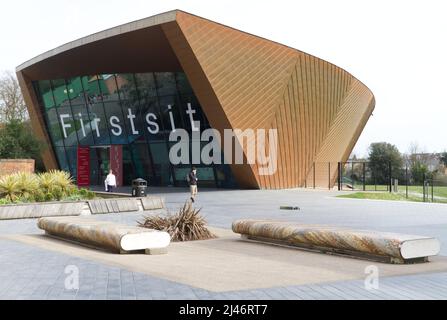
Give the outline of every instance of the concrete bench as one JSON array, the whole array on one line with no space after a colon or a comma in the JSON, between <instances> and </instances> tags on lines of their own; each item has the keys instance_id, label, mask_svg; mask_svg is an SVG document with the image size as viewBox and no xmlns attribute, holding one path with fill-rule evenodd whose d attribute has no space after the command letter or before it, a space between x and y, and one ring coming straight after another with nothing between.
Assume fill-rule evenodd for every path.
<instances>
[{"instance_id":1,"label":"concrete bench","mask_svg":"<svg viewBox=\"0 0 447 320\"><path fill-rule=\"evenodd\" d=\"M152 210L161 209L165 208L164 198L160 197L150 196L146 196L148 197L142 197L141 200L143 210Z\"/></svg>"},{"instance_id":2,"label":"concrete bench","mask_svg":"<svg viewBox=\"0 0 447 320\"><path fill-rule=\"evenodd\" d=\"M72 241L97 248L100 248L119 253L128 253L134 251L145 251L146 254L161 254L167 252L167 248L170 242L170 235L166 232L159 231L140 227L117 224L112 222L95 220L90 217L50 217L46 218L40 218L37 223L39 228L43 230L49 235L60 238L64 240Z\"/></svg>"},{"instance_id":3,"label":"concrete bench","mask_svg":"<svg viewBox=\"0 0 447 320\"><path fill-rule=\"evenodd\" d=\"M88 204L90 208L91 214L106 214L111 213L130 212L139 211L139 199L135 198L120 198L116 199L104 199L88 200Z\"/></svg>"},{"instance_id":4,"label":"concrete bench","mask_svg":"<svg viewBox=\"0 0 447 320\"><path fill-rule=\"evenodd\" d=\"M92 214L101 214L116 213L125 212L142 211L162 209L165 207L164 200L162 197L152 196L147 196L149 197L133 198L126 197L128 198L101 199L89 200L88 203L91 213Z\"/></svg>"},{"instance_id":5,"label":"concrete bench","mask_svg":"<svg viewBox=\"0 0 447 320\"><path fill-rule=\"evenodd\" d=\"M315 225L305 225L296 223L262 220L245 220L235 220L232 225L233 231L242 235L243 239L297 247L327 253L338 254L384 262L401 264L407 263L428 262L428 257L437 255L440 250L440 243L437 239L429 237L381 232Z\"/></svg>"},{"instance_id":6,"label":"concrete bench","mask_svg":"<svg viewBox=\"0 0 447 320\"><path fill-rule=\"evenodd\" d=\"M77 216L81 215L86 208L87 203L83 202L43 202L41 203L32 203L16 204L4 205L0 206L0 220L19 219L25 219L45 217L56 216Z\"/></svg>"}]
</instances>

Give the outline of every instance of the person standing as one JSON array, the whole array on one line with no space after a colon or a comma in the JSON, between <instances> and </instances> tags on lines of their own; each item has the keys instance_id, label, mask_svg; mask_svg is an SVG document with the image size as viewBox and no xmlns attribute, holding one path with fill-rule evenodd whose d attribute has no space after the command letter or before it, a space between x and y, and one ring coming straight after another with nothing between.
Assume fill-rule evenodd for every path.
<instances>
[{"instance_id":1,"label":"person standing","mask_svg":"<svg viewBox=\"0 0 447 320\"><path fill-rule=\"evenodd\" d=\"M105 181L106 192L113 192L113 188L117 187L116 186L116 179L115 175L114 175L112 170L110 169Z\"/></svg>"},{"instance_id":2,"label":"person standing","mask_svg":"<svg viewBox=\"0 0 447 320\"><path fill-rule=\"evenodd\" d=\"M195 167L192 167L192 168L189 174L188 175L188 180L190 188L191 196L191 198L190 198L193 203L195 202L195 198L197 194L197 182L198 180L197 175L197 171Z\"/></svg>"}]
</instances>

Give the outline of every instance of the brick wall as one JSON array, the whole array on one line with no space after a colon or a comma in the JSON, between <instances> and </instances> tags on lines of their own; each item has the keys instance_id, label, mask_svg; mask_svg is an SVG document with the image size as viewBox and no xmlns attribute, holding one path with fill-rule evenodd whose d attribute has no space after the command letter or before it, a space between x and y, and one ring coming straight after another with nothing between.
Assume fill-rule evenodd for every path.
<instances>
[{"instance_id":1,"label":"brick wall","mask_svg":"<svg viewBox=\"0 0 447 320\"><path fill-rule=\"evenodd\" d=\"M33 173L35 168L35 160L33 159L0 159L0 176L2 176L18 172L26 172Z\"/></svg>"}]
</instances>

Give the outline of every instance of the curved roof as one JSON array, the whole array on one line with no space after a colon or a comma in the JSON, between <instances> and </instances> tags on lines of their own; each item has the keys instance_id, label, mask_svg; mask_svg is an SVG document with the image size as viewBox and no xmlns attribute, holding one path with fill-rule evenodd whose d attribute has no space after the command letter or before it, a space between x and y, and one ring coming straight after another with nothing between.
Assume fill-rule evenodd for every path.
<instances>
[{"instance_id":1,"label":"curved roof","mask_svg":"<svg viewBox=\"0 0 447 320\"><path fill-rule=\"evenodd\" d=\"M145 18L121 25L101 31L79 39L72 41L48 51L41 54L27 61L16 67L16 71L20 71L28 67L51 57L72 49L91 43L102 40L125 33L134 31L158 25L171 21L175 21L177 10L173 10Z\"/></svg>"},{"instance_id":2,"label":"curved roof","mask_svg":"<svg viewBox=\"0 0 447 320\"><path fill-rule=\"evenodd\" d=\"M182 13L197 17L197 16L182 10L176 9L165 12L110 28L67 43L45 52L23 63L16 67L16 72L22 71L31 66L65 52L79 47L127 33L161 25L167 23L176 21L178 13ZM249 35L260 38L267 41L305 53L299 49L293 48L269 39L236 29L232 27L223 25L224 26ZM333 65L338 68L338 66L330 62L320 58L317 58ZM220 23L212 21L214 23L222 25ZM198 17L207 20L206 18Z\"/></svg>"}]
</instances>

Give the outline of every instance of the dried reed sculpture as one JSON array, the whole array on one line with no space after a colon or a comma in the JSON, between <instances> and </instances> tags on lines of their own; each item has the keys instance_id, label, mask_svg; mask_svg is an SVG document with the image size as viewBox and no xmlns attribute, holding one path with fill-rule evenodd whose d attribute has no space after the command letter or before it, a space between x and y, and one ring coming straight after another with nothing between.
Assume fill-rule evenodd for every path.
<instances>
[{"instance_id":1,"label":"dried reed sculpture","mask_svg":"<svg viewBox=\"0 0 447 320\"><path fill-rule=\"evenodd\" d=\"M171 237L171 241L176 242L198 240L203 240L217 238L214 234L210 232L206 226L206 221L200 213L201 209L195 209L188 200L179 210L176 214L167 214L163 216L158 215L150 216L145 216L143 222L138 222L138 226L168 232Z\"/></svg>"}]
</instances>

